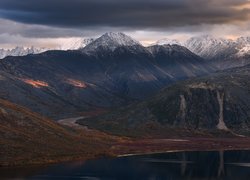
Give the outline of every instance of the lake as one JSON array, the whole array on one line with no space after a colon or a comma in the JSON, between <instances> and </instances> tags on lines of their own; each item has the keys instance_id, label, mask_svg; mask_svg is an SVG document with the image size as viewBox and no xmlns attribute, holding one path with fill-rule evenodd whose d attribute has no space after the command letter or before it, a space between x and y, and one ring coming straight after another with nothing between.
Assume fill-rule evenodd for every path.
<instances>
[{"instance_id":1,"label":"lake","mask_svg":"<svg viewBox=\"0 0 250 180\"><path fill-rule=\"evenodd\" d=\"M41 167L13 168L4 168L0 169L0 179L12 179L51 180L63 180L67 179L72 180L82 179L97 180L111 180L115 179L122 180L159 180L192 179L211 179L248 180L250 179L250 151L224 151L202 152L196 151L198 152L176 152L156 154L131 156L115 158L104 158L82 162L63 163Z\"/></svg>"}]
</instances>

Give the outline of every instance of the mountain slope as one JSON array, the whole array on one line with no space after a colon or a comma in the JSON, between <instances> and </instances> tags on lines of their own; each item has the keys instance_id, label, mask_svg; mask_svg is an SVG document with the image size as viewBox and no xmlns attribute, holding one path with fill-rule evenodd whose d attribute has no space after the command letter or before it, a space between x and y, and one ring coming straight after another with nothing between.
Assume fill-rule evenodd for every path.
<instances>
[{"instance_id":1,"label":"mountain slope","mask_svg":"<svg viewBox=\"0 0 250 180\"><path fill-rule=\"evenodd\" d=\"M148 49L152 54L154 58L154 60L157 64L160 67L166 72L170 74L177 79L184 79L198 76L202 74L207 74L214 71L215 69L206 62L205 60L194 54L186 48L175 44L176 45L157 45L148 47Z\"/></svg>"},{"instance_id":2,"label":"mountain slope","mask_svg":"<svg viewBox=\"0 0 250 180\"><path fill-rule=\"evenodd\" d=\"M4 100L0 99L0 166L11 165L38 164L69 160L78 158L88 158L93 157L99 154L103 154L110 145L108 141L114 142L114 139L102 133L83 132L63 127L56 123L37 114L32 112L25 108L16 105Z\"/></svg>"},{"instance_id":3,"label":"mountain slope","mask_svg":"<svg viewBox=\"0 0 250 180\"><path fill-rule=\"evenodd\" d=\"M197 131L201 132L220 133L220 131L226 133L237 134L250 135L250 123L249 119L250 96L249 91L250 85L249 81L250 75L250 66L245 66L247 67L238 68L216 73L207 77L193 79L178 83L163 90L157 95L149 100L109 113L99 118L79 121L79 123L118 134L137 135L144 135L148 133L165 135L174 134L183 134L179 132L188 131L191 133Z\"/></svg>"},{"instance_id":4,"label":"mountain slope","mask_svg":"<svg viewBox=\"0 0 250 180\"><path fill-rule=\"evenodd\" d=\"M0 92L1 97L22 105L32 109L33 111L41 113L44 115L59 118L67 116L79 116L76 113L86 110L94 105L95 107L102 106L106 107L112 105L122 104L122 98L116 96L102 85L102 79L104 81L103 72L99 64L81 53L57 51L52 51L39 55L33 55L22 57L10 57L3 59L0 63L0 73L2 77L1 82Z\"/></svg>"}]
</instances>

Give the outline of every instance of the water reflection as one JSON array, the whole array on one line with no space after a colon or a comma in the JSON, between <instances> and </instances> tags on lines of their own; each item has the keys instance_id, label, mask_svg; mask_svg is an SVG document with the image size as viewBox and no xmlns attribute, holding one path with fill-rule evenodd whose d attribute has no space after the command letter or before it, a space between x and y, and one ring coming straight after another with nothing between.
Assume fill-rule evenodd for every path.
<instances>
[{"instance_id":1,"label":"water reflection","mask_svg":"<svg viewBox=\"0 0 250 180\"><path fill-rule=\"evenodd\" d=\"M180 179L226 179L233 180L238 179L243 180L245 179L250 180L250 151L219 151L217 152L186 152L170 153L146 155L126 157L111 159L105 159L91 160L84 163L80 162L69 163L54 165L44 168L38 168L34 169L28 168L25 169L26 174L20 174L17 169L5 169L3 174L3 170L0 170L0 177L10 178L43 179L110 179L133 180L162 179L166 180L171 179L171 180ZM18 170L24 172L24 169Z\"/></svg>"},{"instance_id":2,"label":"water reflection","mask_svg":"<svg viewBox=\"0 0 250 180\"><path fill-rule=\"evenodd\" d=\"M185 152L182 153L182 157L181 170L181 175L184 176L186 171L187 165L186 156Z\"/></svg>"},{"instance_id":3,"label":"water reflection","mask_svg":"<svg viewBox=\"0 0 250 180\"><path fill-rule=\"evenodd\" d=\"M224 165L224 151L219 151L219 155L220 161L218 171L218 177L220 177L224 175L225 174Z\"/></svg>"}]
</instances>

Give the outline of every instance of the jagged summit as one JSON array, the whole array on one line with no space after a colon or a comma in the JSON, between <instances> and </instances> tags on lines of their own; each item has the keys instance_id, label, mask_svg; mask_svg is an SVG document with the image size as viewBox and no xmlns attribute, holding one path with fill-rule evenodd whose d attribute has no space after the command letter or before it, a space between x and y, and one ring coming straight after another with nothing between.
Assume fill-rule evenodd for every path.
<instances>
[{"instance_id":1,"label":"jagged summit","mask_svg":"<svg viewBox=\"0 0 250 180\"><path fill-rule=\"evenodd\" d=\"M118 32L109 32L107 33L106 33L88 45L83 49L86 51L91 51L96 50L96 49L101 47L104 49L109 49L113 51L114 50L118 47L125 46L132 46L141 45L139 42L133 39L129 36L125 35L124 33Z\"/></svg>"}]
</instances>

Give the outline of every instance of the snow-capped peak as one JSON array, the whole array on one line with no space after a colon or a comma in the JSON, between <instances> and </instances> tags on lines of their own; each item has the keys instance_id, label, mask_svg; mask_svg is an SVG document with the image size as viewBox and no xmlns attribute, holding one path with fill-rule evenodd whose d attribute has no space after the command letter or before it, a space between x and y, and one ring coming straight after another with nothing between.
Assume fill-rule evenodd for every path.
<instances>
[{"instance_id":1,"label":"snow-capped peak","mask_svg":"<svg viewBox=\"0 0 250 180\"><path fill-rule=\"evenodd\" d=\"M129 36L125 35L124 33L118 32L117 33L111 32L107 32L109 33L106 33L85 47L84 50L89 51L89 50L92 51L97 49L100 47L107 49L114 50L118 47L125 46L130 46L141 45L139 42L133 39Z\"/></svg>"},{"instance_id":2,"label":"snow-capped peak","mask_svg":"<svg viewBox=\"0 0 250 180\"><path fill-rule=\"evenodd\" d=\"M128 36L123 33L119 32L115 33L113 32L110 32L106 33L102 36L101 37L102 40L107 40L107 41L115 43L120 46L128 46L139 45L141 44L137 41L133 39L129 36Z\"/></svg>"},{"instance_id":3,"label":"snow-capped peak","mask_svg":"<svg viewBox=\"0 0 250 180\"><path fill-rule=\"evenodd\" d=\"M176 45L181 45L181 42L177 41L179 40L173 39L164 38L164 39L159 40L155 43L151 44L154 45L169 45L167 44L171 45L178 44Z\"/></svg>"}]
</instances>

